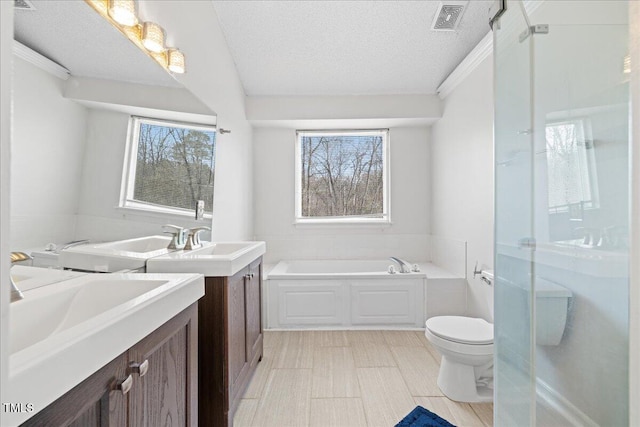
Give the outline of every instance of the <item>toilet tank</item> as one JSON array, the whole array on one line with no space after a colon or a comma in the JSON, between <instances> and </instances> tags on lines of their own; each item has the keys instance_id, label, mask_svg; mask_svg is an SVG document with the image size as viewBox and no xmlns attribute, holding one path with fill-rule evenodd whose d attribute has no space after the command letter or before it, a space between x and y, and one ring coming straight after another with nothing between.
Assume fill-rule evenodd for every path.
<instances>
[{"instance_id":1,"label":"toilet tank","mask_svg":"<svg viewBox=\"0 0 640 427\"><path fill-rule=\"evenodd\" d=\"M565 328L567 319L569 300L572 295L569 290L557 284L541 278L535 278L536 305L536 341L537 345L556 346L560 344Z\"/></svg>"}]
</instances>

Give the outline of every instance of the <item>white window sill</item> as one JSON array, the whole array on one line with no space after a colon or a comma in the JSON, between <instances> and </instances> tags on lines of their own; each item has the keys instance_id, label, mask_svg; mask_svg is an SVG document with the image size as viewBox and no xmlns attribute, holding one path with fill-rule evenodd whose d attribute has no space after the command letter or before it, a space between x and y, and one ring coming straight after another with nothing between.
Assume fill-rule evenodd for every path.
<instances>
[{"instance_id":1,"label":"white window sill","mask_svg":"<svg viewBox=\"0 0 640 427\"><path fill-rule=\"evenodd\" d=\"M116 206L116 210L120 211L126 214L130 214L140 216L158 218L171 218L183 220L189 219L190 220L196 221L194 212L184 211L184 212L177 210L157 208L151 208L144 206ZM205 213L203 219L210 221L212 220L212 214Z\"/></svg>"},{"instance_id":2,"label":"white window sill","mask_svg":"<svg viewBox=\"0 0 640 427\"><path fill-rule=\"evenodd\" d=\"M365 219L361 218L357 219L306 219L298 218L294 223L294 227L305 228L328 228L333 227L344 228L351 227L364 228L368 227L373 228L387 228L392 226L392 222L388 219Z\"/></svg>"}]
</instances>

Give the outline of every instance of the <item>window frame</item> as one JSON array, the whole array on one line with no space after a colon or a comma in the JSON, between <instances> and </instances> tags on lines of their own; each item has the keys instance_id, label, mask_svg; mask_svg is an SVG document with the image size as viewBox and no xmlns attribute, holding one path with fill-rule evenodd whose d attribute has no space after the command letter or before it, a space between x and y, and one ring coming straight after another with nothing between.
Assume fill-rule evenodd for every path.
<instances>
[{"instance_id":1,"label":"window frame","mask_svg":"<svg viewBox=\"0 0 640 427\"><path fill-rule=\"evenodd\" d=\"M137 164L137 155L140 132L140 127L141 123L155 125L180 127L204 131L217 133L217 126L213 125L168 119L162 119L131 115L129 119L121 184L121 188L118 208L122 210L138 213L144 213L162 216L173 216L194 218L195 214L195 209L189 209L156 204L155 203L138 200L133 197L134 193ZM213 219L213 211L204 211L204 219Z\"/></svg>"},{"instance_id":2,"label":"window frame","mask_svg":"<svg viewBox=\"0 0 640 427\"><path fill-rule=\"evenodd\" d=\"M591 120L585 117L577 117L563 120L553 120L545 124L545 133L547 128L565 125L571 125L575 126L576 132L576 143L578 146L582 143L584 146L584 161L585 171L581 171L587 175L580 178L585 179L589 183L590 200L555 206L551 206L547 199L549 214L570 213L570 205L579 204L582 210L591 210L600 208L600 200L598 174L598 170L595 155L595 147L592 135ZM547 138L545 134L545 153L549 150Z\"/></svg>"},{"instance_id":3,"label":"window frame","mask_svg":"<svg viewBox=\"0 0 640 427\"><path fill-rule=\"evenodd\" d=\"M300 129L295 132L295 171L294 175L295 189L295 200L294 225L299 226L347 226L351 225L358 226L375 226L385 227L391 225L390 162L390 132L388 128L380 129L333 129L329 130L321 129L306 130ZM382 176L383 182L382 186L383 198L382 206L383 210L381 218L377 218L362 216L307 217L302 215L302 178L301 137L310 135L334 136L349 135L382 135L382 159L383 171Z\"/></svg>"}]
</instances>

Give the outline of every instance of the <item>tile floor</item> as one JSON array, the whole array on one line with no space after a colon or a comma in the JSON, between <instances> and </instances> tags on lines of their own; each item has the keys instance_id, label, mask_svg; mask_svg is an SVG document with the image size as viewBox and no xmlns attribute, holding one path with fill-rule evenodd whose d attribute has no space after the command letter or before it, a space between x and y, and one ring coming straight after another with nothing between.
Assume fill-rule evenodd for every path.
<instances>
[{"instance_id":1,"label":"tile floor","mask_svg":"<svg viewBox=\"0 0 640 427\"><path fill-rule=\"evenodd\" d=\"M328 427L332 426L349 427L367 426L374 427L392 427L417 405L421 405L458 426L492 426L493 404L470 404L454 402L443 396L436 383L440 357L420 331L264 331L264 355L247 389L234 418L234 427L308 427Z\"/></svg>"}]
</instances>

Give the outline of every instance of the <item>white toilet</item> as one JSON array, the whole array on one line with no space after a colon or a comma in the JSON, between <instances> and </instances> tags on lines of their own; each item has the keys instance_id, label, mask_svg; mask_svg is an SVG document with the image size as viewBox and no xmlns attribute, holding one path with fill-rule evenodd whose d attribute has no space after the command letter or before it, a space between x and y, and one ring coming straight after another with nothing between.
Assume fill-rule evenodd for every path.
<instances>
[{"instance_id":1,"label":"white toilet","mask_svg":"<svg viewBox=\"0 0 640 427\"><path fill-rule=\"evenodd\" d=\"M458 316L439 316L428 319L426 323L425 335L442 356L438 380L438 386L445 395L453 400L463 402L489 402L493 400L492 374L493 362L493 325L483 319Z\"/></svg>"},{"instance_id":2,"label":"white toilet","mask_svg":"<svg viewBox=\"0 0 640 427\"><path fill-rule=\"evenodd\" d=\"M438 316L427 319L425 333L426 337L442 356L437 384L443 393L452 400L463 402L489 402L493 400L493 325L484 319L459 316ZM568 301L571 294L566 288L536 277L536 307L538 313L536 327L538 332L537 343L543 345L559 345L566 323ZM493 281L493 273L489 271L482 271L483 282L491 285Z\"/></svg>"}]
</instances>

